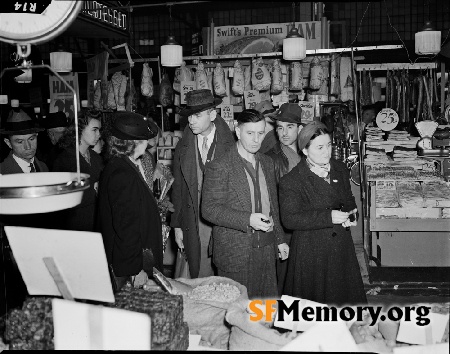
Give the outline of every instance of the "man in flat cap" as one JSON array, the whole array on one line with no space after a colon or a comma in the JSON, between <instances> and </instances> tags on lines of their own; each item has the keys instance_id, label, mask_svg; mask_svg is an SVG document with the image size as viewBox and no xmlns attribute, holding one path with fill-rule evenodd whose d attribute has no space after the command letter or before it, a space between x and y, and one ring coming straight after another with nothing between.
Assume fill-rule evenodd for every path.
<instances>
[{"instance_id":1,"label":"man in flat cap","mask_svg":"<svg viewBox=\"0 0 450 354\"><path fill-rule=\"evenodd\" d=\"M4 141L11 151L5 159L0 165L0 174L28 173L39 172L49 172L48 168L46 164L40 161L35 157L37 148L37 140L38 132L45 130L37 126L29 116L21 109L17 111L11 111L3 129L0 129L0 134L4 135Z\"/></svg>"},{"instance_id":2,"label":"man in flat cap","mask_svg":"<svg viewBox=\"0 0 450 354\"><path fill-rule=\"evenodd\" d=\"M179 114L188 117L188 125L185 129L182 138L178 143L175 150L173 166L173 173L175 180L173 185L172 198L175 211L172 217L171 225L175 231L175 239L179 249L185 249L192 278L214 276L209 249L212 227L200 214L200 206L202 194L203 175L205 167L210 161L221 156L234 145L235 141L227 123L216 112L215 107L223 101L219 98L214 98L209 89L190 91L186 96L186 106Z\"/></svg>"},{"instance_id":3,"label":"man in flat cap","mask_svg":"<svg viewBox=\"0 0 450 354\"><path fill-rule=\"evenodd\" d=\"M273 148L265 153L272 158L274 162L276 181L278 186L280 179L294 168L301 160L297 144L298 135L303 127L301 123L301 116L302 110L298 104L294 103L284 103L272 118L276 124L275 129L278 139ZM287 269L287 260L277 259L277 281L279 294L282 295ZM289 246L292 233L285 229L287 243Z\"/></svg>"},{"instance_id":4,"label":"man in flat cap","mask_svg":"<svg viewBox=\"0 0 450 354\"><path fill-rule=\"evenodd\" d=\"M61 138L66 130L67 130L68 122L67 118L64 112L58 111L59 112L49 113L47 118L41 120L41 124L45 127L48 137L51 143L50 147L44 151L43 150L42 158L51 171L53 167L53 163L58 155L65 149L59 148L58 142Z\"/></svg>"},{"instance_id":5,"label":"man in flat cap","mask_svg":"<svg viewBox=\"0 0 450 354\"><path fill-rule=\"evenodd\" d=\"M249 298L272 298L278 296L276 273L276 258L288 259L289 250L279 218L278 199L273 162L271 158L259 152L265 127L264 115L253 109L246 109L237 116L236 134L239 141L222 156L207 165L203 190L202 213L205 218L214 224L213 235L213 259L218 271L218 275L232 279L246 286Z\"/></svg>"}]
</instances>

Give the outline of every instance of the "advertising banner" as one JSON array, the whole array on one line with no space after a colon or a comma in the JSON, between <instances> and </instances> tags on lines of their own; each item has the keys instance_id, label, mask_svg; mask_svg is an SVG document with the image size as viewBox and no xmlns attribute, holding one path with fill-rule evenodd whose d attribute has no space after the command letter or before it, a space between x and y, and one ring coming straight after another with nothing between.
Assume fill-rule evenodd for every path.
<instances>
[{"instance_id":1,"label":"advertising banner","mask_svg":"<svg viewBox=\"0 0 450 354\"><path fill-rule=\"evenodd\" d=\"M252 25L232 26L220 26L214 28L214 55L241 54L252 54L274 52L278 52L282 50L282 43L293 26L291 21L287 23L257 24ZM319 49L321 46L321 21L312 21L310 22L295 22L295 25L299 32L306 40L306 50Z\"/></svg>"},{"instance_id":2,"label":"advertising banner","mask_svg":"<svg viewBox=\"0 0 450 354\"><path fill-rule=\"evenodd\" d=\"M72 91L61 81L55 76L51 75L49 78L50 102L49 112L52 113L60 111L64 112L69 119L74 120L74 97ZM60 74L75 90L77 94L77 106L78 112L80 109L79 91L78 80L78 73L70 73L66 74Z\"/></svg>"}]
</instances>

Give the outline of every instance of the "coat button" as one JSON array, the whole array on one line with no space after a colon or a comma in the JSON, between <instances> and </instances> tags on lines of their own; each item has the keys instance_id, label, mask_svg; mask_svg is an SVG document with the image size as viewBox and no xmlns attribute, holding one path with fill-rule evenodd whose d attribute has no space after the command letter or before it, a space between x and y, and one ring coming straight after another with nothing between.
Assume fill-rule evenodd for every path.
<instances>
[{"instance_id":1,"label":"coat button","mask_svg":"<svg viewBox=\"0 0 450 354\"><path fill-rule=\"evenodd\" d=\"M333 232L332 235L334 237L338 234L335 232Z\"/></svg>"},{"instance_id":2,"label":"coat button","mask_svg":"<svg viewBox=\"0 0 450 354\"><path fill-rule=\"evenodd\" d=\"M189 231L189 228L184 229L187 231Z\"/></svg>"}]
</instances>

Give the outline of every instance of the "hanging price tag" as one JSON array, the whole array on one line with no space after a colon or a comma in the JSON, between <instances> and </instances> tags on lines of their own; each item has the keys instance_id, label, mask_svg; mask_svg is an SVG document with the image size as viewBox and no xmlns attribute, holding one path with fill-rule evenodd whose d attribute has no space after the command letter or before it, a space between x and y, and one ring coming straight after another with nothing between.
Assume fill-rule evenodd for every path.
<instances>
[{"instance_id":1,"label":"hanging price tag","mask_svg":"<svg viewBox=\"0 0 450 354\"><path fill-rule=\"evenodd\" d=\"M314 106L311 102L305 101L301 101L297 104L301 107L302 111L301 118L302 123L308 123L313 121L314 117Z\"/></svg>"},{"instance_id":2,"label":"hanging price tag","mask_svg":"<svg viewBox=\"0 0 450 354\"><path fill-rule=\"evenodd\" d=\"M259 91L255 90L251 90L247 91L244 91L245 108L248 109L254 109L255 106L260 102L260 98Z\"/></svg>"},{"instance_id":3,"label":"hanging price tag","mask_svg":"<svg viewBox=\"0 0 450 354\"><path fill-rule=\"evenodd\" d=\"M194 82L196 81L181 81L180 86L180 93L181 97L180 102L182 104L186 104L186 94L191 91L195 90L196 83Z\"/></svg>"},{"instance_id":4,"label":"hanging price tag","mask_svg":"<svg viewBox=\"0 0 450 354\"><path fill-rule=\"evenodd\" d=\"M219 107L221 107L221 117L225 120L233 120L234 118L234 109L233 105L227 104L223 104Z\"/></svg>"}]
</instances>

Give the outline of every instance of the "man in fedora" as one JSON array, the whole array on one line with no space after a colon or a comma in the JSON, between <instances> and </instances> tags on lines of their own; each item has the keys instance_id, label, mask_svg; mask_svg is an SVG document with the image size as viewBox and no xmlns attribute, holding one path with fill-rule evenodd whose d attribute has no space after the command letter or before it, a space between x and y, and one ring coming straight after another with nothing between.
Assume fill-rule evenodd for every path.
<instances>
[{"instance_id":1,"label":"man in fedora","mask_svg":"<svg viewBox=\"0 0 450 354\"><path fill-rule=\"evenodd\" d=\"M235 141L227 123L217 113L215 107L221 103L222 99L214 97L209 89L189 91L186 96L186 107L180 111L180 115L188 117L188 125L184 130L183 136L176 146L174 157L173 168L174 181L172 195L175 212L172 216L171 226L175 229L175 239L179 249L185 249L192 278L214 276L209 249L212 227L200 214L200 206L202 194L203 174L206 165L212 160L221 156L234 145Z\"/></svg>"},{"instance_id":2,"label":"man in fedora","mask_svg":"<svg viewBox=\"0 0 450 354\"><path fill-rule=\"evenodd\" d=\"M302 109L295 103L284 103L272 118L276 121L276 126L275 130L278 137L278 140L272 148L265 154L271 157L274 162L276 180L277 186L282 177L293 169L300 161L300 157L297 144L298 135L303 127L301 123L301 117ZM287 271L287 260L277 259L276 265L277 275L277 283L279 294L282 295ZM286 239L289 246L292 233L285 229Z\"/></svg>"},{"instance_id":3,"label":"man in fedora","mask_svg":"<svg viewBox=\"0 0 450 354\"><path fill-rule=\"evenodd\" d=\"M51 171L53 167L53 163L57 157L64 149L60 148L57 143L61 138L67 129L68 125L68 120L64 112L58 111L59 112L49 113L47 118L41 120L41 124L46 130L49 139L51 144L45 151L41 151L43 156L39 155L42 159L47 165Z\"/></svg>"},{"instance_id":4,"label":"man in fedora","mask_svg":"<svg viewBox=\"0 0 450 354\"><path fill-rule=\"evenodd\" d=\"M46 164L38 160L35 156L37 148L37 140L38 132L45 130L37 126L29 116L21 109L18 111L11 111L3 129L0 129L0 134L5 135L4 141L11 151L5 159L0 165L0 174L28 173L37 172L49 172L48 168Z\"/></svg>"},{"instance_id":5,"label":"man in fedora","mask_svg":"<svg viewBox=\"0 0 450 354\"><path fill-rule=\"evenodd\" d=\"M297 141L298 135L303 127L301 120L302 109L295 103L284 103L272 118L275 122L276 127L275 129L278 139L276 143L266 154L270 156L274 161L277 180L277 185L282 177L300 162L300 157L297 145Z\"/></svg>"}]
</instances>

